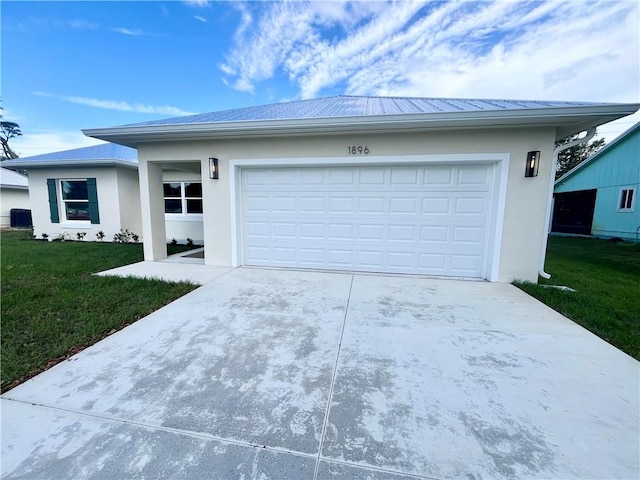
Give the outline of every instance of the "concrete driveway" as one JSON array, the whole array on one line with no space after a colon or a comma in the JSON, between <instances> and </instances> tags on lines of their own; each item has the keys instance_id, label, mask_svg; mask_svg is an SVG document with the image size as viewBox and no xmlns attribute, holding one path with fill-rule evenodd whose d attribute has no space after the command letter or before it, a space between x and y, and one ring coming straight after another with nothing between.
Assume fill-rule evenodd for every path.
<instances>
[{"instance_id":1,"label":"concrete driveway","mask_svg":"<svg viewBox=\"0 0 640 480\"><path fill-rule=\"evenodd\" d=\"M184 297L2 396L2 478L98 479L155 478L257 479L562 478L635 478L639 477L639 363L510 285L406 277L235 268Z\"/></svg>"}]
</instances>

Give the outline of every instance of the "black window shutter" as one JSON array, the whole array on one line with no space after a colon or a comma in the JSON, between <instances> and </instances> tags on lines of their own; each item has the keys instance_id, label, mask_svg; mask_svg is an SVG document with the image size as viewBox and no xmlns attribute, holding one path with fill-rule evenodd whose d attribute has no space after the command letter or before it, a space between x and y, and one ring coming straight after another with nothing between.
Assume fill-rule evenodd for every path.
<instances>
[{"instance_id":1,"label":"black window shutter","mask_svg":"<svg viewBox=\"0 0 640 480\"><path fill-rule=\"evenodd\" d=\"M100 222L99 216L98 201L97 193L96 178L87 178L87 183L88 199L90 219L92 224L99 224Z\"/></svg>"},{"instance_id":2,"label":"black window shutter","mask_svg":"<svg viewBox=\"0 0 640 480\"><path fill-rule=\"evenodd\" d=\"M57 195L56 190L56 179L47 179L48 194L49 200L50 214L50 218L52 223L60 223L58 203Z\"/></svg>"}]
</instances>

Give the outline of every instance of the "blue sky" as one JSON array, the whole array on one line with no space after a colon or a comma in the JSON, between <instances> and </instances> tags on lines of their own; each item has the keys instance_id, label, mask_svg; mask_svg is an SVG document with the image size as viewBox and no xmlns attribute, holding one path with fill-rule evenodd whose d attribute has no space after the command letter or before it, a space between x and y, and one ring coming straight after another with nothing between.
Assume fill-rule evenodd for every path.
<instances>
[{"instance_id":1,"label":"blue sky","mask_svg":"<svg viewBox=\"0 0 640 480\"><path fill-rule=\"evenodd\" d=\"M298 99L342 94L561 100L633 103L640 101L640 9L637 0L481 1L441 1L214 2L202 1L61 1L5 1L1 2L2 102L4 119L20 123L23 135L11 143L21 157L99 143L82 135L80 129L120 125L162 118ZM638 114L598 129L608 141L640 119Z\"/></svg>"}]
</instances>

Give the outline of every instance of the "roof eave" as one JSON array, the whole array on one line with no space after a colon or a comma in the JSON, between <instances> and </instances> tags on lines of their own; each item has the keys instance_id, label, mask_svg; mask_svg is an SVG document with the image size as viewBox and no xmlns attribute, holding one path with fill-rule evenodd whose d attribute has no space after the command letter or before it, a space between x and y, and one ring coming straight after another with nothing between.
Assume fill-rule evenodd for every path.
<instances>
[{"instance_id":1,"label":"roof eave","mask_svg":"<svg viewBox=\"0 0 640 480\"><path fill-rule=\"evenodd\" d=\"M89 167L104 167L117 166L137 169L137 163L120 160L110 159L102 159L78 161L79 160L55 160L33 161L19 161L19 159L9 161L12 163L9 166L13 168L21 168L26 170L35 169L54 168Z\"/></svg>"},{"instance_id":2,"label":"roof eave","mask_svg":"<svg viewBox=\"0 0 640 480\"><path fill-rule=\"evenodd\" d=\"M133 147L149 141L216 139L257 136L342 134L362 132L377 133L396 131L425 130L443 130L457 128L529 127L553 127L557 129L556 138L560 139L591 127L601 125L633 113L640 108L640 104L610 104L589 106L492 111L431 113L423 114L301 119L269 120L140 126L130 126L96 129L86 129L82 131L87 136Z\"/></svg>"}]
</instances>

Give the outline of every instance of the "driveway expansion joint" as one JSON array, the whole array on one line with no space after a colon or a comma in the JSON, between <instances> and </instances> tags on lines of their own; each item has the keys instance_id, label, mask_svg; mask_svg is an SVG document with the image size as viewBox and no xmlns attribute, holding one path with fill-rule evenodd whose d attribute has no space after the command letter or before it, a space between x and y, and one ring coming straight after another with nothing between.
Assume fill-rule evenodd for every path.
<instances>
[{"instance_id":1,"label":"driveway expansion joint","mask_svg":"<svg viewBox=\"0 0 640 480\"><path fill-rule=\"evenodd\" d=\"M329 420L329 416L333 394L337 373L340 354L343 342L346 323L353 286L355 275L352 273L345 309L342 328L338 345L336 357L329 390L327 404L325 412L317 459L314 471L313 480L317 480L324 441Z\"/></svg>"},{"instance_id":2,"label":"driveway expansion joint","mask_svg":"<svg viewBox=\"0 0 640 480\"><path fill-rule=\"evenodd\" d=\"M412 473L410 473L403 471L385 468L345 461L324 457L319 458L326 463L331 463L344 466L353 467L363 470L367 470L382 473L396 475L408 478L413 478L421 480L443 480L443 477L437 477Z\"/></svg>"},{"instance_id":3,"label":"driveway expansion joint","mask_svg":"<svg viewBox=\"0 0 640 480\"><path fill-rule=\"evenodd\" d=\"M205 433L179 429L153 424L140 422L111 416L104 414L91 413L47 404L21 400L3 396L2 399L9 401L77 415L111 422L124 424L146 429L156 430L188 437L200 439L216 441L222 443L268 451L276 453L290 454L295 456L313 459L317 459L317 455L287 449L279 447L273 447L262 444L258 444L236 440Z\"/></svg>"}]
</instances>

